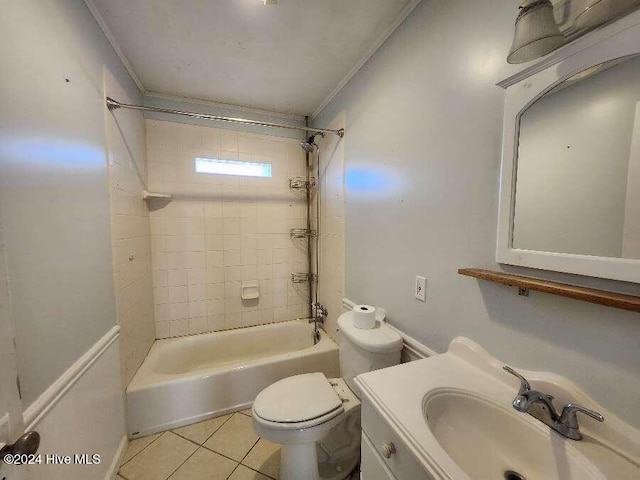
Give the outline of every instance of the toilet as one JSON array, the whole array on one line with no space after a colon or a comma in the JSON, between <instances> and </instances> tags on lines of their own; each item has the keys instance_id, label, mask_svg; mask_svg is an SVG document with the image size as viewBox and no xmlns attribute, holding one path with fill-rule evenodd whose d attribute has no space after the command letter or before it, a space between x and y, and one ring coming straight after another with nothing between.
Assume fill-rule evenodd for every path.
<instances>
[{"instance_id":1,"label":"toilet","mask_svg":"<svg viewBox=\"0 0 640 480\"><path fill-rule=\"evenodd\" d=\"M254 431L261 437L281 446L280 480L340 480L346 478L358 464L360 453L360 394L354 380L358 374L399 364L402 347L402 337L383 322L383 316L376 320L375 327L367 330L354 327L354 312L346 312L338 318L340 370L342 377L329 379L322 373L303 374L286 378L271 385L258 394L252 406Z\"/></svg>"}]
</instances>

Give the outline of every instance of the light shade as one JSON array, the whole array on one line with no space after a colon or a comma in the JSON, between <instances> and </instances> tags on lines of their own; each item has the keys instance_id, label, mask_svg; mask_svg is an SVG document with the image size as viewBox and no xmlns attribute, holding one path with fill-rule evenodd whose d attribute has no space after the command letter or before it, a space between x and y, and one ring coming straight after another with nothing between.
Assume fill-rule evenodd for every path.
<instances>
[{"instance_id":1,"label":"light shade","mask_svg":"<svg viewBox=\"0 0 640 480\"><path fill-rule=\"evenodd\" d=\"M564 38L554 18L553 7L550 0L526 0L520 7L520 12L516 20L514 38L513 43L507 61L512 64L523 63L543 56L560 47L564 42Z\"/></svg>"},{"instance_id":2,"label":"light shade","mask_svg":"<svg viewBox=\"0 0 640 480\"><path fill-rule=\"evenodd\" d=\"M601 24L625 12L639 2L636 0L589 0L583 12L577 16L574 22L574 26L580 29L592 28Z\"/></svg>"}]
</instances>

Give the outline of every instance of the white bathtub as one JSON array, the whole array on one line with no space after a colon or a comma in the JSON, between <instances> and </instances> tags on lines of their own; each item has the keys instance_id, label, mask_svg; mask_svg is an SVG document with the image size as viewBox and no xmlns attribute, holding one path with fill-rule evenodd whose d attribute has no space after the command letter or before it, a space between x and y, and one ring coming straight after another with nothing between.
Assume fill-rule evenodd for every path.
<instances>
[{"instance_id":1,"label":"white bathtub","mask_svg":"<svg viewBox=\"0 0 640 480\"><path fill-rule=\"evenodd\" d=\"M301 373L322 372L329 377L339 377L338 347L322 330L320 343L313 345L313 326L303 319L281 323L156 341L126 390L129 437L134 438L204 420L208 418L249 407L259 392L275 381Z\"/></svg>"}]
</instances>

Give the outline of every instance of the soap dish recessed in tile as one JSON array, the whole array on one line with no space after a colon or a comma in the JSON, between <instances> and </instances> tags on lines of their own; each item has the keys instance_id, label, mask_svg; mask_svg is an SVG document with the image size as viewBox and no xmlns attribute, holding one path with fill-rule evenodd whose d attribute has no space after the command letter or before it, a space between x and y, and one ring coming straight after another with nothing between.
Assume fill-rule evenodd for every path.
<instances>
[{"instance_id":1,"label":"soap dish recessed in tile","mask_svg":"<svg viewBox=\"0 0 640 480\"><path fill-rule=\"evenodd\" d=\"M241 296L242 300L251 300L259 298L259 288L257 284L243 284L241 288Z\"/></svg>"}]
</instances>

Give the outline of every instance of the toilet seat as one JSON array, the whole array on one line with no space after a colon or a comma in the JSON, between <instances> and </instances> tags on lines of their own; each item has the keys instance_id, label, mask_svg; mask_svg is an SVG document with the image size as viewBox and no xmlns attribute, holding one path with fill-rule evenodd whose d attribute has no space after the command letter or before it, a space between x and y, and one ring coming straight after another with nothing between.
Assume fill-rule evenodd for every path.
<instances>
[{"instance_id":1,"label":"toilet seat","mask_svg":"<svg viewBox=\"0 0 640 480\"><path fill-rule=\"evenodd\" d=\"M274 383L261 392L254 401L253 408L253 413L265 425L278 430L298 430L322 424L336 417L344 412L343 402L325 375L321 373L312 373L289 377Z\"/></svg>"}]
</instances>

